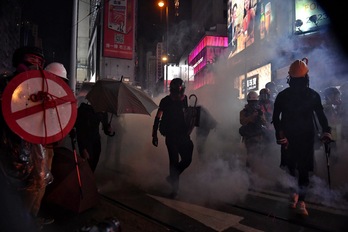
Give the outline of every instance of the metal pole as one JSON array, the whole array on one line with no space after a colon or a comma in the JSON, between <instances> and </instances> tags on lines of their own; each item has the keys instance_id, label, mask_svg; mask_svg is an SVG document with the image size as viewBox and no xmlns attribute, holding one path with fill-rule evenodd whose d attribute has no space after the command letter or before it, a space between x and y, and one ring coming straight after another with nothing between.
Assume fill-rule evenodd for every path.
<instances>
[{"instance_id":1,"label":"metal pole","mask_svg":"<svg viewBox=\"0 0 348 232\"><path fill-rule=\"evenodd\" d=\"M78 0L74 0L73 3L73 10L72 27L71 40L70 69L70 73L69 84L74 93L76 93L76 71L77 63L76 65L77 53L77 35L78 15Z\"/></svg>"},{"instance_id":2,"label":"metal pole","mask_svg":"<svg viewBox=\"0 0 348 232\"><path fill-rule=\"evenodd\" d=\"M169 5L169 0L167 0L166 7L166 51L167 61L166 68L166 72L165 79L166 77L165 84L165 89L166 87L165 91L167 94L168 90L168 64L169 60L168 47L168 38L169 32L168 27L169 29L168 11L169 7L168 3Z\"/></svg>"}]
</instances>

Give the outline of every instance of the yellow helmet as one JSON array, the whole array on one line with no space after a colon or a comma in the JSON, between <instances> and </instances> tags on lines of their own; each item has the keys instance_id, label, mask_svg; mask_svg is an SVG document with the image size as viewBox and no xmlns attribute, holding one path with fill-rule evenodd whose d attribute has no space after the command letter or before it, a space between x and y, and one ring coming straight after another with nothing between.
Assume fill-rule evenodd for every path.
<instances>
[{"instance_id":1,"label":"yellow helmet","mask_svg":"<svg viewBox=\"0 0 348 232\"><path fill-rule=\"evenodd\" d=\"M303 60L297 60L295 61L290 65L288 73L291 78L301 78L306 76L309 71L308 66L308 59L306 58L301 59Z\"/></svg>"}]
</instances>

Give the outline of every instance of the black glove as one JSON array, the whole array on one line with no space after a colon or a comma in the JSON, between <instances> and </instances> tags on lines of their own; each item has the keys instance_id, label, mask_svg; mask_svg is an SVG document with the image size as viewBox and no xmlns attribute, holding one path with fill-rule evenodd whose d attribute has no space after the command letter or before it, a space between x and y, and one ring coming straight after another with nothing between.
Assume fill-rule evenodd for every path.
<instances>
[{"instance_id":1,"label":"black glove","mask_svg":"<svg viewBox=\"0 0 348 232\"><path fill-rule=\"evenodd\" d=\"M157 137L153 137L152 140L152 144L157 147L158 145L158 138Z\"/></svg>"}]
</instances>

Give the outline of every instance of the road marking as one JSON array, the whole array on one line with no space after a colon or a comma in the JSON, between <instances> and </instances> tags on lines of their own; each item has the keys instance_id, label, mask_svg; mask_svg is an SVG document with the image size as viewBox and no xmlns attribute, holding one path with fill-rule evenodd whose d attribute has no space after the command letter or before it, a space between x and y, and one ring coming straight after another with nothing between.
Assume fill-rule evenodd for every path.
<instances>
[{"instance_id":1,"label":"road marking","mask_svg":"<svg viewBox=\"0 0 348 232\"><path fill-rule=\"evenodd\" d=\"M230 214L215 210L196 205L166 198L164 198L148 194L151 197L155 199L165 205L178 211L191 217L205 225L219 232L223 231L231 227L245 232L262 232L262 230L258 230L238 223L245 218L236 215Z\"/></svg>"}]
</instances>

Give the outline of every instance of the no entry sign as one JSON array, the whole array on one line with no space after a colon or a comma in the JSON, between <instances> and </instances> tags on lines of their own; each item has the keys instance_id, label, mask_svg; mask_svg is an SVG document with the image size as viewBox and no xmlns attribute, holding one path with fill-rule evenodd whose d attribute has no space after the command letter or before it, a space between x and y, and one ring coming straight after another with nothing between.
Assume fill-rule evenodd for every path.
<instances>
[{"instance_id":1,"label":"no entry sign","mask_svg":"<svg viewBox=\"0 0 348 232\"><path fill-rule=\"evenodd\" d=\"M77 115L77 110L76 99L70 87L59 77L49 72L42 70L31 70L19 74L10 81L3 92L2 101L2 111L6 122L11 129L18 135L28 142L45 145L56 142L64 138L70 131L73 127L75 123Z\"/></svg>"}]
</instances>

